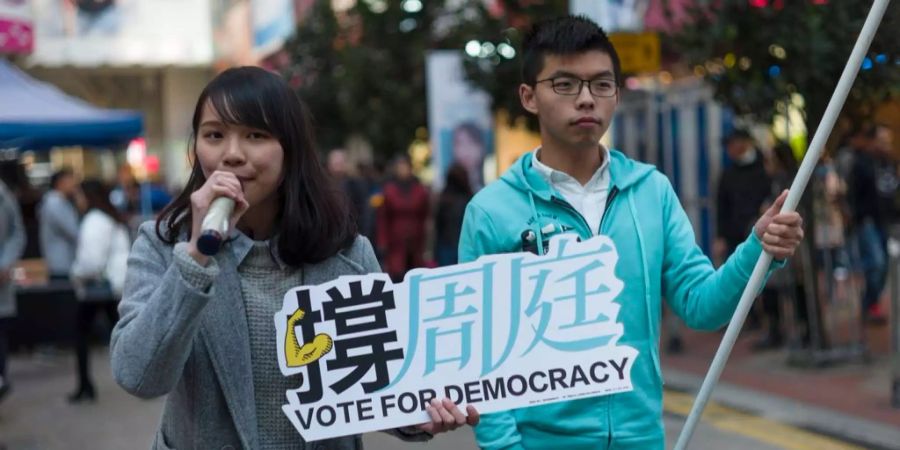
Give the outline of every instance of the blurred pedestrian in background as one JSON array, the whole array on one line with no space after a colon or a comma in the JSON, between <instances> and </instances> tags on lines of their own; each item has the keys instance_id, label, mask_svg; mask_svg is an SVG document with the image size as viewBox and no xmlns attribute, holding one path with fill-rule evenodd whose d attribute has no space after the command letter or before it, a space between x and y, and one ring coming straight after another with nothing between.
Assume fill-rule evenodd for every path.
<instances>
[{"instance_id":1,"label":"blurred pedestrian in background","mask_svg":"<svg viewBox=\"0 0 900 450\"><path fill-rule=\"evenodd\" d=\"M327 155L327 170L349 200L353 215L360 233L368 237L364 230L370 230L372 226L368 223L373 219L370 209L368 188L364 182L356 173L346 151L342 149L334 149Z\"/></svg>"},{"instance_id":2,"label":"blurred pedestrian in background","mask_svg":"<svg viewBox=\"0 0 900 450\"><path fill-rule=\"evenodd\" d=\"M0 402L10 390L10 383L7 377L8 332L11 320L16 316L16 306L14 286L13 266L23 253L25 246L26 237L23 223L17 202L11 191L0 180Z\"/></svg>"},{"instance_id":3,"label":"blurred pedestrian in background","mask_svg":"<svg viewBox=\"0 0 900 450\"><path fill-rule=\"evenodd\" d=\"M443 266L456 264L458 260L458 245L466 206L473 196L473 190L470 183L469 175L465 167L458 163L454 163L448 170L444 189L441 193L438 202L435 215L435 226L436 230L435 243L435 258L438 265Z\"/></svg>"},{"instance_id":4,"label":"blurred pedestrian in background","mask_svg":"<svg viewBox=\"0 0 900 450\"><path fill-rule=\"evenodd\" d=\"M96 391L90 375L89 360L89 339L96 315L101 311L105 312L110 328L118 321L117 304L123 290L128 256L131 244L126 216L110 203L110 190L100 180L86 180L80 185L87 203L87 212L81 224L75 260L70 271L78 301L76 328L77 387L68 399L73 402L96 399Z\"/></svg>"},{"instance_id":5,"label":"blurred pedestrian in background","mask_svg":"<svg viewBox=\"0 0 900 450\"><path fill-rule=\"evenodd\" d=\"M722 261L735 250L737 246L745 240L760 213L761 207L770 194L771 179L765 168L763 155L757 149L750 134L743 130L735 130L726 140L726 150L731 164L723 170L719 180L717 194L717 226L718 238L716 242L715 256Z\"/></svg>"},{"instance_id":6,"label":"blurred pedestrian in background","mask_svg":"<svg viewBox=\"0 0 900 450\"><path fill-rule=\"evenodd\" d=\"M396 158L392 165L393 177L385 182L383 190L383 202L378 211L377 244L383 256L387 272L394 281L401 281L406 272L414 268L423 267L427 220L429 215L429 193L423 184L414 176L409 158L404 155Z\"/></svg>"},{"instance_id":7,"label":"blurred pedestrian in background","mask_svg":"<svg viewBox=\"0 0 900 450\"><path fill-rule=\"evenodd\" d=\"M812 241L814 261L816 269L815 275L819 281L818 297L826 300L829 305L841 304L849 300L855 305L860 301L851 277L850 251L847 238L848 232L849 208L847 197L848 186L838 169L836 161L828 151L822 158L814 171L808 191L811 197L812 211Z\"/></svg>"},{"instance_id":8,"label":"blurred pedestrian in background","mask_svg":"<svg viewBox=\"0 0 900 450\"><path fill-rule=\"evenodd\" d=\"M42 192L33 186L26 173L25 166L16 159L17 154L8 159L4 160L0 151L0 179L12 193L18 203L26 233L26 247L21 259L41 258L39 239L38 208L42 197Z\"/></svg>"},{"instance_id":9,"label":"blurred pedestrian in background","mask_svg":"<svg viewBox=\"0 0 900 450\"><path fill-rule=\"evenodd\" d=\"M806 312L805 296L797 294L803 291L797 289L797 281L803 277L798 273L798 262L802 258L792 258L786 261L786 267L772 274L760 294L760 302L763 318L763 325L765 333L761 339L754 343L753 348L757 350L765 350L779 348L784 344L784 325L782 321L781 298L790 299L797 302L796 306L800 311L798 319L805 322ZM774 146L769 157L765 162L765 168L771 182L770 187L770 195L764 200L761 210L767 209L778 197L784 190L789 189L798 169L798 164L788 144L781 142Z\"/></svg>"},{"instance_id":10,"label":"blurred pedestrian in background","mask_svg":"<svg viewBox=\"0 0 900 450\"><path fill-rule=\"evenodd\" d=\"M78 183L71 169L65 168L51 175L50 189L45 195L39 207L39 219L41 251L47 267L48 276L50 280L69 280L69 276L76 252L80 221L79 210L83 211L86 207L84 197L79 191Z\"/></svg>"},{"instance_id":11,"label":"blurred pedestrian in background","mask_svg":"<svg viewBox=\"0 0 900 450\"><path fill-rule=\"evenodd\" d=\"M725 261L746 238L764 208L764 203L771 193L771 179L766 171L763 155L756 147L752 136L746 131L738 129L726 138L726 149L731 165L723 170L719 180L717 195L717 229L718 237L714 244L714 260ZM761 324L760 314L754 309L747 319L749 328L758 328Z\"/></svg>"},{"instance_id":12,"label":"blurred pedestrian in background","mask_svg":"<svg viewBox=\"0 0 900 450\"><path fill-rule=\"evenodd\" d=\"M130 228L136 230L139 225L144 220L141 215L141 189L139 184L135 178L131 168L128 164L123 164L119 169L117 173L117 181L111 192L110 199L111 203L129 220Z\"/></svg>"},{"instance_id":13,"label":"blurred pedestrian in background","mask_svg":"<svg viewBox=\"0 0 900 450\"><path fill-rule=\"evenodd\" d=\"M865 287L861 306L863 316L871 321L884 322L885 315L878 300L886 283L887 274L886 231L885 227L888 221L887 210L883 209L885 196L890 195L885 189L890 189L885 181L883 166L887 163L884 148L890 148L891 142L890 129L880 125L867 125L852 132L849 144L853 149L850 173L848 197L858 256L859 264L865 275Z\"/></svg>"}]
</instances>

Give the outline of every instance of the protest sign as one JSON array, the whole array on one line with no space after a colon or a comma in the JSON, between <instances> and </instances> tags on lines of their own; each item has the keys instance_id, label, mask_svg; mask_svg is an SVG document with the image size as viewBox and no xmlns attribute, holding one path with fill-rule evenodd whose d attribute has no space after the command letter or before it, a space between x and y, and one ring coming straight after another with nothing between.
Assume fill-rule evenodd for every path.
<instances>
[{"instance_id":1,"label":"protest sign","mask_svg":"<svg viewBox=\"0 0 900 450\"><path fill-rule=\"evenodd\" d=\"M481 413L485 413L632 390L631 368L638 354L634 348L616 345L624 330L617 320L620 307L615 301L624 284L614 275L618 256L613 242L603 235L580 243L574 234L554 237L545 256L522 253L485 256L474 262L435 269L412 270L401 283L393 285L385 273L342 277L327 284L294 288L284 296L283 309L275 316L280 370L284 376L298 376L298 387L287 392L283 410L304 439L308 441L429 422L425 407L430 399L447 397L461 405L474 405Z\"/></svg>"}]
</instances>

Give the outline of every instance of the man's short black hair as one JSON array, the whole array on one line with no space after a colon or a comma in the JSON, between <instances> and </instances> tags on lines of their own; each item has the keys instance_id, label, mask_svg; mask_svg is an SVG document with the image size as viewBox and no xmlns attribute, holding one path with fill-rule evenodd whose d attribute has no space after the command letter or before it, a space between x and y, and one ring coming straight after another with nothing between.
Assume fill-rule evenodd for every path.
<instances>
[{"instance_id":1,"label":"man's short black hair","mask_svg":"<svg viewBox=\"0 0 900 450\"><path fill-rule=\"evenodd\" d=\"M612 62L616 84L621 85L621 72L619 59L616 51L605 32L593 21L582 15L568 15L536 23L525 36L523 42L523 57L522 76L524 83L533 86L537 80L537 76L543 68L545 55L572 55L594 50L598 50L608 54Z\"/></svg>"},{"instance_id":2,"label":"man's short black hair","mask_svg":"<svg viewBox=\"0 0 900 450\"><path fill-rule=\"evenodd\" d=\"M752 141L754 140L751 134L747 131L743 129L737 128L725 138L724 142L727 146L727 144L737 140L743 140Z\"/></svg>"},{"instance_id":3,"label":"man's short black hair","mask_svg":"<svg viewBox=\"0 0 900 450\"><path fill-rule=\"evenodd\" d=\"M57 172L53 173L50 179L50 187L54 189L58 188L58 183L64 178L74 176L74 172L70 168L66 167L59 170Z\"/></svg>"}]
</instances>

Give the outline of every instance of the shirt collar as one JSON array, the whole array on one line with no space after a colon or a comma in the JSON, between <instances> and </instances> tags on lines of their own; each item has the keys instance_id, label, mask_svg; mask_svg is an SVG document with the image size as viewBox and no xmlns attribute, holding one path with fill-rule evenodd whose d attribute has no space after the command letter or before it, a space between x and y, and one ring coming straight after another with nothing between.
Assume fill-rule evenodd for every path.
<instances>
[{"instance_id":1,"label":"shirt collar","mask_svg":"<svg viewBox=\"0 0 900 450\"><path fill-rule=\"evenodd\" d=\"M234 229L231 234L229 240L229 244L238 266L239 266L247 256L256 242L238 229ZM279 269L284 270L289 266L279 257L277 250L278 237L277 236L272 239L265 241L269 250L270 255L279 267Z\"/></svg>"},{"instance_id":2,"label":"shirt collar","mask_svg":"<svg viewBox=\"0 0 900 450\"><path fill-rule=\"evenodd\" d=\"M541 162L539 159L540 146L533 153L532 162L534 169L552 186L560 182L569 181L580 184L574 177L564 172L552 168ZM583 187L587 190L603 189L607 187L608 183L604 184L603 181L608 173L610 158L610 152L602 143L598 146L603 155L603 160L600 166L588 182Z\"/></svg>"}]
</instances>

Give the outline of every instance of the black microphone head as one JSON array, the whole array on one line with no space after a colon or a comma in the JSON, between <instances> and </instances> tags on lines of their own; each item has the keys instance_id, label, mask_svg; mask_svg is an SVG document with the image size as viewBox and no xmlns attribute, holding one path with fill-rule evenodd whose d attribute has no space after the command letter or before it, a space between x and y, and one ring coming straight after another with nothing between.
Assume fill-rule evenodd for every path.
<instances>
[{"instance_id":1,"label":"black microphone head","mask_svg":"<svg viewBox=\"0 0 900 450\"><path fill-rule=\"evenodd\" d=\"M207 256L213 256L218 253L224 241L222 234L214 230L205 230L199 235L196 246L199 252Z\"/></svg>"}]
</instances>

